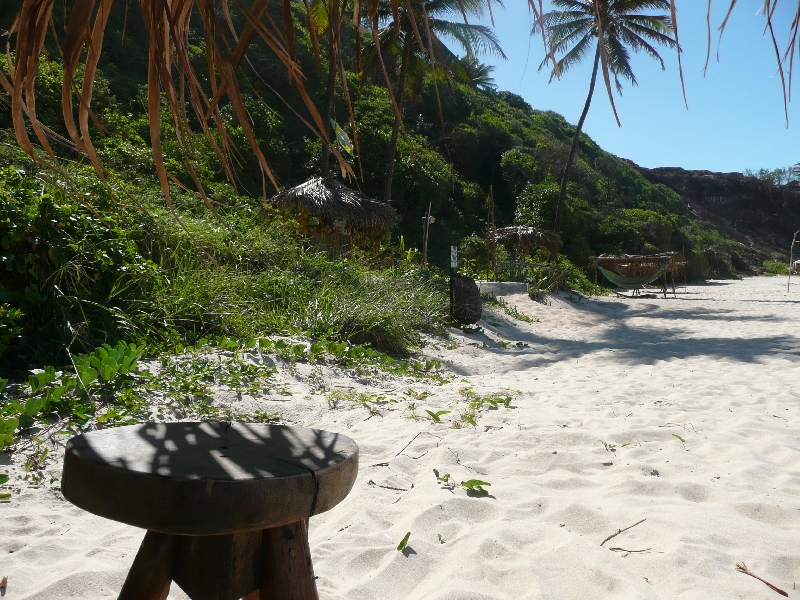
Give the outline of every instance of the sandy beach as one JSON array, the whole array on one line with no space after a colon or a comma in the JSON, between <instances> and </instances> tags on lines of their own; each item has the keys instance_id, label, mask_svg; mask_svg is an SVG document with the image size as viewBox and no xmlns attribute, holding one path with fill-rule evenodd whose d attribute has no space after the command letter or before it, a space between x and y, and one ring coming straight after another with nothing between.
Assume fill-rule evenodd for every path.
<instances>
[{"instance_id":1,"label":"sandy beach","mask_svg":"<svg viewBox=\"0 0 800 600\"><path fill-rule=\"evenodd\" d=\"M310 544L322 600L399 599L451 600L778 598L764 583L734 570L738 561L794 598L800 598L800 415L800 280L787 295L785 277L714 281L678 289L677 298L640 299L559 297L541 305L509 286L503 300L537 321L523 322L497 309L486 309L477 334L453 330L449 340L431 339L422 352L443 361L447 382L391 377L365 377L333 367L279 365L275 386L292 392L258 401L265 409L280 411L283 423L339 431L360 444L360 473L350 496L332 511L310 519ZM144 532L88 514L63 500L57 482L35 488L12 477L13 502L0 505L0 577L8 575L7 599L116 598ZM432 470L451 474L454 483L476 478L492 484L483 498L438 482ZM510 406L484 404L472 426L461 419L471 398L492 396L511 397ZM343 399L358 392L375 397L372 413L359 402L329 401L338 389ZM44 481L60 477L62 450L55 449ZM17 458L2 469L18 476L21 466ZM408 531L411 535L405 553L395 548ZM424 410L447 411L436 424ZM174 584L169 599L183 599L187 596ZM608 536L639 521L637 525L600 545Z\"/></svg>"}]
</instances>

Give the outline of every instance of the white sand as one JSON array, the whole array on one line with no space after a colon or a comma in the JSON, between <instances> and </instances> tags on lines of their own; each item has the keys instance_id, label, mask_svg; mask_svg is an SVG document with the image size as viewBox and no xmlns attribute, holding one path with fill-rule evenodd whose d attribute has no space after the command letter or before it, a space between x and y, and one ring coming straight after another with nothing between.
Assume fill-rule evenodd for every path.
<instances>
[{"instance_id":1,"label":"white sand","mask_svg":"<svg viewBox=\"0 0 800 600\"><path fill-rule=\"evenodd\" d=\"M308 395L310 366L280 373L295 394L277 405L286 422L343 432L360 443L360 475L349 497L331 512L312 518L310 539L321 599L461 599L720 598L770 599L780 597L760 582L733 570L738 561L796 598L795 581L800 582L800 284L787 296L784 277L691 286L677 298L630 300L609 298L576 304L558 299L546 307L521 294L508 296L508 302L541 322L530 324L487 310L480 333L468 336L456 331L449 348L428 346L425 353L445 359L453 379L443 386L411 380L349 379L337 370L317 371L327 385L386 395L399 401L372 418L363 407L329 408L323 394ZM0 576L9 575L7 599L115 598L143 535L142 531L87 514L65 502L56 488L16 486L13 502L0 506ZM449 424L467 405L459 389L469 387L479 394L511 393L513 408L481 411L477 428L452 429ZM451 473L457 482L474 477L491 482L491 497L469 497L463 489L446 490L436 482L432 469ZM440 424L408 418L406 389L431 392L417 403L417 411L450 409ZM600 546L605 537L642 519L646 521ZM395 548L407 531L412 532L407 553ZM175 584L169 598L186 598ZM56 452L50 471L61 471ZM612 453L599 440L616 446Z\"/></svg>"}]
</instances>

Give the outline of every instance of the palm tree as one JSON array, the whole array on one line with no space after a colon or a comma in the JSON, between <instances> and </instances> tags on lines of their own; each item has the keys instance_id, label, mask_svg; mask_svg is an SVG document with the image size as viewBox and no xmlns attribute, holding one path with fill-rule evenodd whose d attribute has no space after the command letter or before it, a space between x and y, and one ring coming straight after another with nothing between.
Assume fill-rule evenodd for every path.
<instances>
[{"instance_id":1,"label":"palm tree","mask_svg":"<svg viewBox=\"0 0 800 600\"><path fill-rule=\"evenodd\" d=\"M394 10L389 2L383 2L377 14L380 27L373 35L373 42L364 48L364 62L365 72L377 70L379 63L389 86L389 76L385 66L384 57L392 57L400 64L394 93L395 109L395 119L390 140L384 189L384 201L391 201L392 180L398 139L402 123L402 112L405 99L420 89L425 73L432 68L435 84L437 79L462 79L466 77L462 64L454 53L450 51L442 40L443 36L461 45L470 57L478 53L486 53L506 58L495 35L490 28L461 21L451 21L446 18L465 15L482 16L485 0L409 0Z\"/></svg>"},{"instance_id":2,"label":"palm tree","mask_svg":"<svg viewBox=\"0 0 800 600\"><path fill-rule=\"evenodd\" d=\"M494 66L479 62L474 56L467 55L459 59L466 75L466 81L469 86L475 88L476 90L495 91L497 87L491 74L495 70Z\"/></svg>"},{"instance_id":3,"label":"palm tree","mask_svg":"<svg viewBox=\"0 0 800 600\"><path fill-rule=\"evenodd\" d=\"M661 64L663 71L664 63L653 44L675 48L677 44L671 35L674 31L672 19L666 14L640 14L644 10L666 11L670 9L670 0L552 0L553 4L561 9L544 14L542 21L549 38L551 53L540 65L540 70L558 54L563 54L553 67L550 80L580 63L594 47L594 60L588 95L574 135L562 176L554 227L555 232L559 232L564 205L569 174L575 155L579 138L591 103L599 66L602 62L604 77L610 100L616 117L609 75L612 75L618 92L622 91L621 78L626 79L633 85L638 84L631 68L629 48L634 51L643 51ZM539 24L534 24L532 34L540 32Z\"/></svg>"}]
</instances>

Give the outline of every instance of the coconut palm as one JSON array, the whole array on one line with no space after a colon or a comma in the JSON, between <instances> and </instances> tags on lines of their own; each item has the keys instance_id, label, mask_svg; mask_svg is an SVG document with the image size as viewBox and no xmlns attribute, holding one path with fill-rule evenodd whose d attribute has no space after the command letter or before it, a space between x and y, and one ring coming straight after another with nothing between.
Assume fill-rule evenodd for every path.
<instances>
[{"instance_id":1,"label":"coconut palm","mask_svg":"<svg viewBox=\"0 0 800 600\"><path fill-rule=\"evenodd\" d=\"M612 75L618 92L622 91L621 79L625 79L635 86L637 81L630 65L630 50L644 52L660 63L663 71L664 63L654 45L676 47L672 20L668 14L642 14L642 10L669 11L671 0L551 0L558 9L545 14L542 19L552 52L540 65L540 69L556 60L552 68L550 80L567 72L578 64L594 49L594 60L588 95L574 135L562 176L554 227L554 231L559 232L565 199L568 179L580 136L593 97L599 64L603 65L603 73L612 107L616 117L610 80ZM532 35L540 31L538 24L534 24ZM558 55L563 55L559 60L554 58Z\"/></svg>"},{"instance_id":2,"label":"coconut palm","mask_svg":"<svg viewBox=\"0 0 800 600\"><path fill-rule=\"evenodd\" d=\"M395 116L388 154L384 191L384 201L390 201L397 144L402 122L403 102L420 90L425 73L432 71L435 79L463 79L467 77L462 64L454 53L443 43L443 37L458 43L468 55L489 54L506 58L494 33L488 27L465 22L462 15L482 16L486 0L409 0L394 10L389 2L383 2L376 16L381 27L373 35L373 42L365 47L363 57L364 72L382 70L388 85L390 77L386 67L386 59L392 59L396 66L396 79L394 92Z\"/></svg>"},{"instance_id":3,"label":"coconut palm","mask_svg":"<svg viewBox=\"0 0 800 600\"><path fill-rule=\"evenodd\" d=\"M469 86L475 88L476 90L495 91L497 87L491 74L495 70L494 66L479 62L474 56L466 56L459 58L466 75L466 81Z\"/></svg>"}]
</instances>

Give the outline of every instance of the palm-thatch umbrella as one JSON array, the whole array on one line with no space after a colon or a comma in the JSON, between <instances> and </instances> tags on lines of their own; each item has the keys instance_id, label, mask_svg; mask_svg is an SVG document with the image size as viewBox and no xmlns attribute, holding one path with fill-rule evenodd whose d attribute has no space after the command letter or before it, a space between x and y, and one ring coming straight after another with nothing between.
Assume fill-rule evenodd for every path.
<instances>
[{"instance_id":1,"label":"palm-thatch umbrella","mask_svg":"<svg viewBox=\"0 0 800 600\"><path fill-rule=\"evenodd\" d=\"M501 244L508 250L519 255L528 254L539 248L544 248L554 255L560 251L562 244L559 235L551 231L527 226L510 226L497 229L489 233L488 240L490 244Z\"/></svg>"},{"instance_id":2,"label":"palm-thatch umbrella","mask_svg":"<svg viewBox=\"0 0 800 600\"><path fill-rule=\"evenodd\" d=\"M488 246L492 251L499 244L503 245L509 253L510 262L509 263L510 275L513 280L515 276L515 263L517 257L522 257L522 265L516 275L520 275L524 266L525 256L529 255L539 248L544 248L549 251L551 257L555 257L563 246L559 235L551 231L527 226L509 226L492 230L487 237Z\"/></svg>"},{"instance_id":3,"label":"palm-thatch umbrella","mask_svg":"<svg viewBox=\"0 0 800 600\"><path fill-rule=\"evenodd\" d=\"M400 217L394 208L388 204L369 199L360 192L349 188L333 178L317 177L284 191L267 200L267 204L276 208L304 213L318 218L327 224L333 226L338 224L364 232L372 232L390 229L399 223Z\"/></svg>"}]
</instances>

